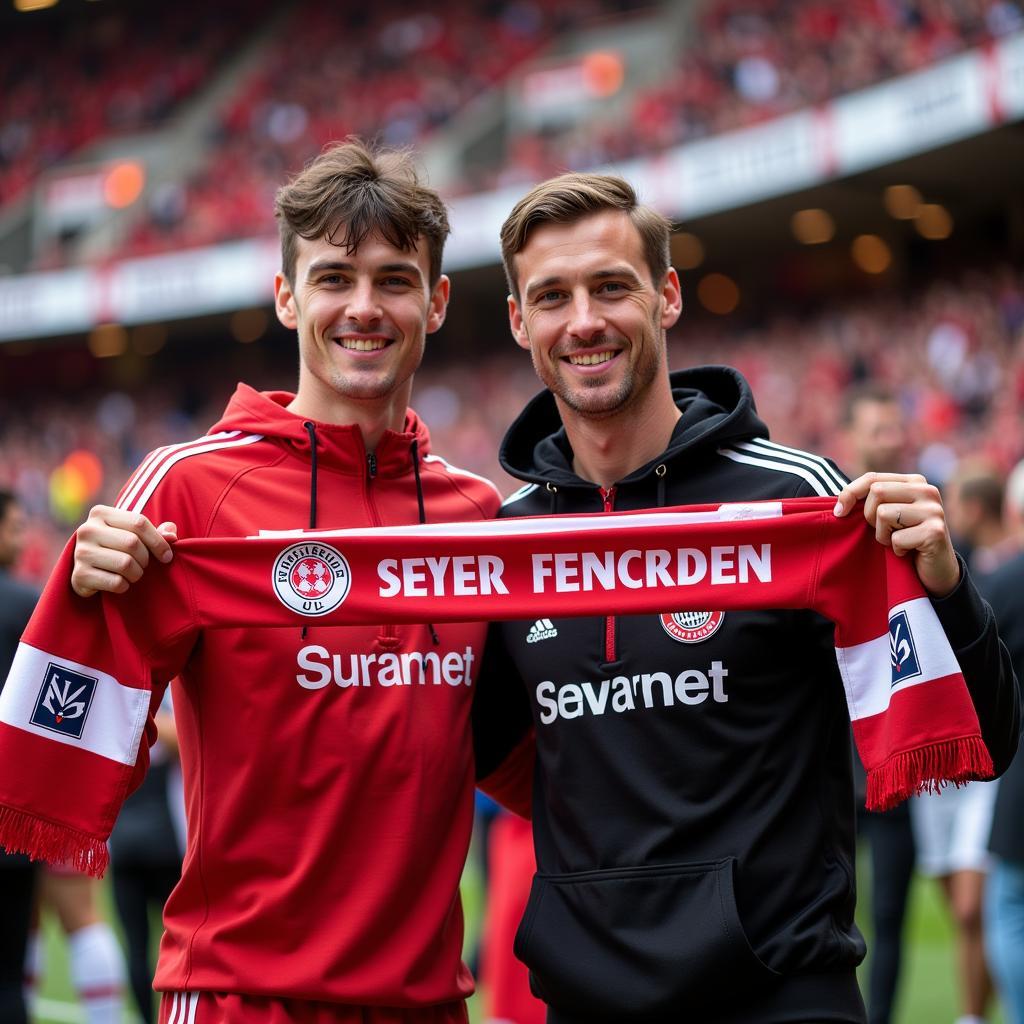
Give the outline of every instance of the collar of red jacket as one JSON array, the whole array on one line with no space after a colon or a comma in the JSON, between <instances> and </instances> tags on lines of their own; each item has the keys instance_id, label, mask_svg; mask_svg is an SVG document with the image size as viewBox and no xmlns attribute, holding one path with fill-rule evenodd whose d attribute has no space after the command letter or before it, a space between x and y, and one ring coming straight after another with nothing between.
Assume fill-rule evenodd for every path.
<instances>
[{"instance_id":1,"label":"collar of red jacket","mask_svg":"<svg viewBox=\"0 0 1024 1024\"><path fill-rule=\"evenodd\" d=\"M293 393L281 391L260 392L240 382L221 419L210 431L237 430L277 438L289 445L297 454L306 459L310 459L310 438L306 423L313 422L317 441L317 459L320 467L353 474L364 474L367 470L367 454L361 432L355 424L337 424L313 421L289 411L286 407L294 398ZM375 451L376 462L375 471L378 476L399 476L412 471L412 442L416 440L420 459L430 452L429 431L413 410L408 409L404 431L385 431Z\"/></svg>"}]
</instances>

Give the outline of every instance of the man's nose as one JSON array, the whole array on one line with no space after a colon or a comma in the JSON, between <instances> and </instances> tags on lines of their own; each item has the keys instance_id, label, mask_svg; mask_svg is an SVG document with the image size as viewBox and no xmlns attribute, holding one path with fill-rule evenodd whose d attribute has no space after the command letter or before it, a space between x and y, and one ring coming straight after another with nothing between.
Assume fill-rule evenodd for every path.
<instances>
[{"instance_id":1,"label":"man's nose","mask_svg":"<svg viewBox=\"0 0 1024 1024\"><path fill-rule=\"evenodd\" d=\"M382 313L376 290L371 281L359 281L355 286L350 294L347 312L349 318L355 322L364 325L373 324L381 319Z\"/></svg>"},{"instance_id":2,"label":"man's nose","mask_svg":"<svg viewBox=\"0 0 1024 1024\"><path fill-rule=\"evenodd\" d=\"M583 340L589 340L605 332L607 325L606 320L600 312L589 293L574 295L573 299L570 322L567 327L570 334Z\"/></svg>"}]
</instances>

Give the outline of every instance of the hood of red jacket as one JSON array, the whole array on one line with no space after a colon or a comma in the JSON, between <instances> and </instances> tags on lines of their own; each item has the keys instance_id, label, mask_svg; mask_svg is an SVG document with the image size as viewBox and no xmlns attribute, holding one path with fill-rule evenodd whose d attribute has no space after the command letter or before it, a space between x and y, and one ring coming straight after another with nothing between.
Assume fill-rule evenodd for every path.
<instances>
[{"instance_id":1,"label":"hood of red jacket","mask_svg":"<svg viewBox=\"0 0 1024 1024\"><path fill-rule=\"evenodd\" d=\"M318 466L355 474L367 472L367 451L358 425L327 423L300 416L288 410L287 406L295 397L292 393L281 391L260 392L240 382L220 420L212 427L211 432L232 431L261 434L265 437L278 439L291 448L296 455L311 461L311 437L309 423L316 440ZM398 476L411 471L414 453L420 460L430 452L429 431L413 410L408 409L403 431L385 430L374 453L376 474L389 477Z\"/></svg>"}]
</instances>

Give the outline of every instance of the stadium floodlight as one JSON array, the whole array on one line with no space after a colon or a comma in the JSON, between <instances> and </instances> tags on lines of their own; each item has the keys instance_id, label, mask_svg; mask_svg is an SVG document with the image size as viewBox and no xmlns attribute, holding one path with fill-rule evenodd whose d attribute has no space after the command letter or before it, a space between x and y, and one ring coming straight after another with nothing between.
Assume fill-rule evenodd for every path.
<instances>
[{"instance_id":1,"label":"stadium floodlight","mask_svg":"<svg viewBox=\"0 0 1024 1024\"><path fill-rule=\"evenodd\" d=\"M884 204L888 213L895 219L904 220L912 220L917 217L923 201L921 194L914 186L907 184L897 184L887 187L884 193Z\"/></svg>"},{"instance_id":2,"label":"stadium floodlight","mask_svg":"<svg viewBox=\"0 0 1024 1024\"><path fill-rule=\"evenodd\" d=\"M921 204L914 222L915 227L921 236L929 240L942 240L948 238L953 232L953 220L951 215L945 207L938 203Z\"/></svg>"},{"instance_id":3,"label":"stadium floodlight","mask_svg":"<svg viewBox=\"0 0 1024 1024\"><path fill-rule=\"evenodd\" d=\"M863 234L856 237L851 246L851 256L858 267L866 273L874 275L884 273L892 263L892 253L887 243L879 235L869 234Z\"/></svg>"},{"instance_id":4,"label":"stadium floodlight","mask_svg":"<svg viewBox=\"0 0 1024 1024\"><path fill-rule=\"evenodd\" d=\"M93 357L98 359L116 357L124 354L128 346L128 338L126 330L120 323L101 323L92 329L88 337L88 348Z\"/></svg>"},{"instance_id":5,"label":"stadium floodlight","mask_svg":"<svg viewBox=\"0 0 1024 1024\"><path fill-rule=\"evenodd\" d=\"M704 249L703 244L697 236L688 232L679 232L672 235L671 240L671 253L673 265L679 270L692 270L700 266L704 259Z\"/></svg>"},{"instance_id":6,"label":"stadium floodlight","mask_svg":"<svg viewBox=\"0 0 1024 1024\"><path fill-rule=\"evenodd\" d=\"M238 310L230 317L230 331L235 340L243 344L249 344L258 340L265 334L269 325L269 318L266 311L262 308Z\"/></svg>"},{"instance_id":7,"label":"stadium floodlight","mask_svg":"<svg viewBox=\"0 0 1024 1024\"><path fill-rule=\"evenodd\" d=\"M698 299L708 311L718 315L728 315L736 309L740 300L740 289L734 280L724 274L715 272L706 275L700 280L697 290Z\"/></svg>"},{"instance_id":8,"label":"stadium floodlight","mask_svg":"<svg viewBox=\"0 0 1024 1024\"><path fill-rule=\"evenodd\" d=\"M794 236L800 243L807 245L823 244L831 241L835 234L835 222L828 212L819 208L809 208L795 212L791 219L791 229Z\"/></svg>"}]
</instances>

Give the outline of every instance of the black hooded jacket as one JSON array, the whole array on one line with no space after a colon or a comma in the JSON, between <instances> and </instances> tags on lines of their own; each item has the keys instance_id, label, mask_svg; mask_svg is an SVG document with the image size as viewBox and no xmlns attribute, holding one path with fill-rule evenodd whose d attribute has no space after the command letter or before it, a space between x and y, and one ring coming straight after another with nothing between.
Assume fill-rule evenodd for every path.
<instances>
[{"instance_id":1,"label":"black hooded jacket","mask_svg":"<svg viewBox=\"0 0 1024 1024\"><path fill-rule=\"evenodd\" d=\"M849 720L829 622L809 611L731 611L666 609L664 615L552 620L540 606L535 620L493 625L477 697L495 706L478 714L478 777L484 777L532 720L537 732L537 764L533 815L538 871L516 942L516 954L530 966L534 991L550 1005L553 1024L611 1021L707 1022L862 1021L865 1015L853 972L866 950L854 921L854 819ZM743 376L727 367L706 367L672 374L673 393L682 414L664 453L605 492L574 474L570 447L550 393L535 397L510 429L500 452L504 469L527 482L503 506L502 516L633 510L660 506L837 494L845 480L830 461L770 443ZM967 579L937 608L972 690L998 769L1012 757L1016 728L998 719L1018 715L1014 680L987 609Z\"/></svg>"}]
</instances>

